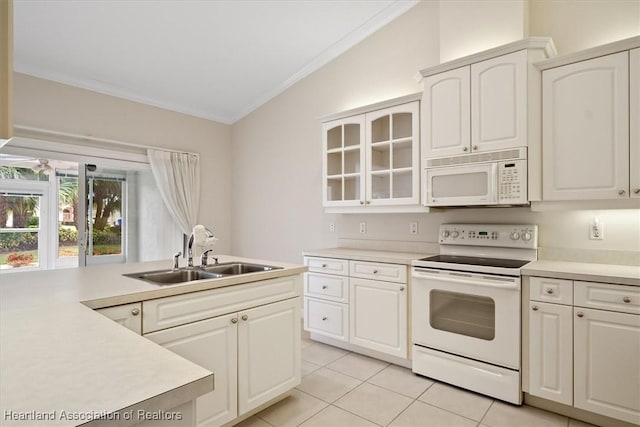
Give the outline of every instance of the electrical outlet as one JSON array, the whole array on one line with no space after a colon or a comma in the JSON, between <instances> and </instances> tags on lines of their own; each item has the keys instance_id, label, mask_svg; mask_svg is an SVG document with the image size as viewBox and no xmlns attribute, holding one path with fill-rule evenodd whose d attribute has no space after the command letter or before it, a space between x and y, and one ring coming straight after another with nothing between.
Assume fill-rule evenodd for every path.
<instances>
[{"instance_id":1,"label":"electrical outlet","mask_svg":"<svg viewBox=\"0 0 640 427\"><path fill-rule=\"evenodd\" d=\"M330 232L334 232L335 230L335 223L331 222L330 224L329 222L329 230Z\"/></svg>"},{"instance_id":2,"label":"electrical outlet","mask_svg":"<svg viewBox=\"0 0 640 427\"><path fill-rule=\"evenodd\" d=\"M361 234L365 234L367 231L367 227L366 222L361 222L359 225L359 229Z\"/></svg>"},{"instance_id":3,"label":"electrical outlet","mask_svg":"<svg viewBox=\"0 0 640 427\"><path fill-rule=\"evenodd\" d=\"M411 222L409 225L409 231L411 235L417 235L418 233L418 223L416 222Z\"/></svg>"},{"instance_id":4,"label":"electrical outlet","mask_svg":"<svg viewBox=\"0 0 640 427\"><path fill-rule=\"evenodd\" d=\"M603 240L604 238L604 225L597 219L595 219L589 226L589 239L592 240Z\"/></svg>"}]
</instances>

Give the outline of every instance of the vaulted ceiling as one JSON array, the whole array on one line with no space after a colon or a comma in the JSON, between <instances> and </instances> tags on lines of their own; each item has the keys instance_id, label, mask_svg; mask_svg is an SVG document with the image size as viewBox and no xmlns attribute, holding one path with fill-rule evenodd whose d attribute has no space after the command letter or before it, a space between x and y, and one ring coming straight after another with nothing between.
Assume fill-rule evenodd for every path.
<instances>
[{"instance_id":1,"label":"vaulted ceiling","mask_svg":"<svg viewBox=\"0 0 640 427\"><path fill-rule=\"evenodd\" d=\"M83 0L14 0L14 71L225 123L235 122L414 6L418 1L395 0Z\"/></svg>"}]
</instances>

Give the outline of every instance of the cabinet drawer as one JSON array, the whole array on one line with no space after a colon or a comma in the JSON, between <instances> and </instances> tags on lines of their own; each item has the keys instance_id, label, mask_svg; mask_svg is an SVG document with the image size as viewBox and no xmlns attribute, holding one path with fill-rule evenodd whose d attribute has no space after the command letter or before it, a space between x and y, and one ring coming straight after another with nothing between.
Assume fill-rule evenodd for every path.
<instances>
[{"instance_id":1,"label":"cabinet drawer","mask_svg":"<svg viewBox=\"0 0 640 427\"><path fill-rule=\"evenodd\" d=\"M573 305L573 281L571 280L537 277L530 277L530 300L550 302L555 303L569 305Z\"/></svg>"},{"instance_id":2,"label":"cabinet drawer","mask_svg":"<svg viewBox=\"0 0 640 427\"><path fill-rule=\"evenodd\" d=\"M400 283L407 283L407 265L377 263L358 261L350 261L350 275L353 277L377 280L381 280Z\"/></svg>"},{"instance_id":3,"label":"cabinet drawer","mask_svg":"<svg viewBox=\"0 0 640 427\"><path fill-rule=\"evenodd\" d=\"M349 313L348 306L345 304L319 300L311 298L304 298L304 322L305 330L327 336L336 339L344 341L348 341L348 325Z\"/></svg>"},{"instance_id":4,"label":"cabinet drawer","mask_svg":"<svg viewBox=\"0 0 640 427\"><path fill-rule=\"evenodd\" d=\"M348 282L349 280L347 276L339 276L316 273L305 273L304 278L304 292L305 296L310 296L344 303L348 302L348 298L349 294L348 289Z\"/></svg>"},{"instance_id":5,"label":"cabinet drawer","mask_svg":"<svg viewBox=\"0 0 640 427\"><path fill-rule=\"evenodd\" d=\"M634 314L640 314L640 287L592 282L574 281L574 305L576 306L596 308Z\"/></svg>"},{"instance_id":6,"label":"cabinet drawer","mask_svg":"<svg viewBox=\"0 0 640 427\"><path fill-rule=\"evenodd\" d=\"M213 317L273 302L295 297L300 295L300 276L296 275L261 281L167 297L143 302L144 315L143 320L143 333L146 333Z\"/></svg>"},{"instance_id":7,"label":"cabinet drawer","mask_svg":"<svg viewBox=\"0 0 640 427\"><path fill-rule=\"evenodd\" d=\"M96 310L97 312L122 325L140 335L142 334L142 302L128 304L110 307Z\"/></svg>"},{"instance_id":8,"label":"cabinet drawer","mask_svg":"<svg viewBox=\"0 0 640 427\"><path fill-rule=\"evenodd\" d=\"M317 272L341 275L348 275L349 269L349 261L347 260L330 258L305 257L305 263L308 267L308 270L312 272Z\"/></svg>"}]
</instances>

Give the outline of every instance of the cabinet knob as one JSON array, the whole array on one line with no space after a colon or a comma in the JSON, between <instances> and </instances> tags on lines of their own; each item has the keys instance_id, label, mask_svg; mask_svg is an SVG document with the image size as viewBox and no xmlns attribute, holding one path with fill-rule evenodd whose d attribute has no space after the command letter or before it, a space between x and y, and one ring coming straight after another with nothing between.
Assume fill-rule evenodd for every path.
<instances>
[{"instance_id":1,"label":"cabinet knob","mask_svg":"<svg viewBox=\"0 0 640 427\"><path fill-rule=\"evenodd\" d=\"M236 324L238 321L238 319L234 317L235 318L231 318L231 323Z\"/></svg>"},{"instance_id":2,"label":"cabinet knob","mask_svg":"<svg viewBox=\"0 0 640 427\"><path fill-rule=\"evenodd\" d=\"M533 311L538 311L539 307L537 305L533 305L532 308Z\"/></svg>"},{"instance_id":3,"label":"cabinet knob","mask_svg":"<svg viewBox=\"0 0 640 427\"><path fill-rule=\"evenodd\" d=\"M360 203L360 205L364 205L364 201L361 200Z\"/></svg>"},{"instance_id":4,"label":"cabinet knob","mask_svg":"<svg viewBox=\"0 0 640 427\"><path fill-rule=\"evenodd\" d=\"M548 294L553 294L554 292L552 288L548 288L544 291Z\"/></svg>"},{"instance_id":5,"label":"cabinet knob","mask_svg":"<svg viewBox=\"0 0 640 427\"><path fill-rule=\"evenodd\" d=\"M624 190L620 190L619 189L618 194L622 196L625 195L626 191Z\"/></svg>"},{"instance_id":6,"label":"cabinet knob","mask_svg":"<svg viewBox=\"0 0 640 427\"><path fill-rule=\"evenodd\" d=\"M243 321L244 321L248 320L248 316L245 314L246 315L242 315L242 317L241 317Z\"/></svg>"},{"instance_id":7,"label":"cabinet knob","mask_svg":"<svg viewBox=\"0 0 640 427\"><path fill-rule=\"evenodd\" d=\"M400 291L404 291L405 289L406 288L402 287L401 286Z\"/></svg>"},{"instance_id":8,"label":"cabinet knob","mask_svg":"<svg viewBox=\"0 0 640 427\"><path fill-rule=\"evenodd\" d=\"M463 147L463 151L466 151L464 152L468 151L468 147Z\"/></svg>"},{"instance_id":9,"label":"cabinet knob","mask_svg":"<svg viewBox=\"0 0 640 427\"><path fill-rule=\"evenodd\" d=\"M327 317L322 317L322 320L325 321L327 320Z\"/></svg>"},{"instance_id":10,"label":"cabinet knob","mask_svg":"<svg viewBox=\"0 0 640 427\"><path fill-rule=\"evenodd\" d=\"M325 268L329 265L325 264L322 264L321 267L323 268Z\"/></svg>"},{"instance_id":11,"label":"cabinet knob","mask_svg":"<svg viewBox=\"0 0 640 427\"><path fill-rule=\"evenodd\" d=\"M140 314L140 310L137 308L135 308L131 310L131 314L134 316L138 316Z\"/></svg>"},{"instance_id":12,"label":"cabinet knob","mask_svg":"<svg viewBox=\"0 0 640 427\"><path fill-rule=\"evenodd\" d=\"M578 312L576 313L577 317L581 318L584 317L584 313L582 312Z\"/></svg>"},{"instance_id":13,"label":"cabinet knob","mask_svg":"<svg viewBox=\"0 0 640 427\"><path fill-rule=\"evenodd\" d=\"M474 150L478 150L478 146L476 145L475 145L471 148Z\"/></svg>"},{"instance_id":14,"label":"cabinet knob","mask_svg":"<svg viewBox=\"0 0 640 427\"><path fill-rule=\"evenodd\" d=\"M640 188L637 188L633 190L634 194L640 194Z\"/></svg>"},{"instance_id":15,"label":"cabinet knob","mask_svg":"<svg viewBox=\"0 0 640 427\"><path fill-rule=\"evenodd\" d=\"M375 268L373 271L373 274L377 274L378 272L377 268L376 270Z\"/></svg>"},{"instance_id":16,"label":"cabinet knob","mask_svg":"<svg viewBox=\"0 0 640 427\"><path fill-rule=\"evenodd\" d=\"M367 200L366 203L367 205L371 203L371 201Z\"/></svg>"},{"instance_id":17,"label":"cabinet knob","mask_svg":"<svg viewBox=\"0 0 640 427\"><path fill-rule=\"evenodd\" d=\"M625 303L629 303L631 302L631 298L629 297L623 297L623 302Z\"/></svg>"},{"instance_id":18,"label":"cabinet knob","mask_svg":"<svg viewBox=\"0 0 640 427\"><path fill-rule=\"evenodd\" d=\"M322 289L325 290L329 287L326 285L322 285Z\"/></svg>"}]
</instances>

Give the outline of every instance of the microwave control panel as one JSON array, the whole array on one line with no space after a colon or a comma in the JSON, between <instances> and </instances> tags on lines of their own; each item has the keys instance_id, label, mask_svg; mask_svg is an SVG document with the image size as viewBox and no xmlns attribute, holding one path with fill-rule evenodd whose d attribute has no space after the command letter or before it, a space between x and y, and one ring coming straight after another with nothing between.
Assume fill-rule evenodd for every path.
<instances>
[{"instance_id":1,"label":"microwave control panel","mask_svg":"<svg viewBox=\"0 0 640 427\"><path fill-rule=\"evenodd\" d=\"M515 160L511 161L498 162L498 204L522 204L527 203L527 190L526 186L527 168L527 164L526 160Z\"/></svg>"}]
</instances>

